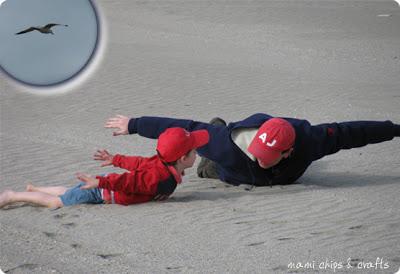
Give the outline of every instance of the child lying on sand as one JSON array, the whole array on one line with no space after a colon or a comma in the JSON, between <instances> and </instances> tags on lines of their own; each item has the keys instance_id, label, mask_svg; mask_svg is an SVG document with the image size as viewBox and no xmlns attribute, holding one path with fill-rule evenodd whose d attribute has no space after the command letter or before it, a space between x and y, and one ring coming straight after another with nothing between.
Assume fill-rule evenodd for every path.
<instances>
[{"instance_id":1,"label":"child lying on sand","mask_svg":"<svg viewBox=\"0 0 400 274\"><path fill-rule=\"evenodd\" d=\"M47 207L54 208L79 204L105 204L112 203L126 205L147 202L153 200L166 200L174 191L177 184L181 183L184 170L193 166L196 158L196 149L206 144L210 138L206 130L200 130L189 132L181 128L169 128L159 136L157 147L157 154L152 157L113 155L104 150L98 150L93 159L103 161L102 166L113 165L129 171L122 174L114 173L102 176L92 177L83 173L78 173L77 178L82 181L74 187L70 188L59 186L39 187L28 184L25 192L18 192L7 190L0 194L0 208L16 202L25 202Z\"/></svg>"}]
</instances>

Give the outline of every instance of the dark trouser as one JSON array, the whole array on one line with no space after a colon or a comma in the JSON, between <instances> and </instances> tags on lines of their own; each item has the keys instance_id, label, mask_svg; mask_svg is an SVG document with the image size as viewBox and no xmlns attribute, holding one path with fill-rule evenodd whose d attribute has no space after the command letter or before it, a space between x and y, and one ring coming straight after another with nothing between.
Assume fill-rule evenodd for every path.
<instances>
[{"instance_id":1,"label":"dark trouser","mask_svg":"<svg viewBox=\"0 0 400 274\"><path fill-rule=\"evenodd\" d=\"M202 158L202 159L197 169L197 173L198 177L202 178L206 178L219 179L219 176L218 176L216 163L206 158Z\"/></svg>"}]
</instances>

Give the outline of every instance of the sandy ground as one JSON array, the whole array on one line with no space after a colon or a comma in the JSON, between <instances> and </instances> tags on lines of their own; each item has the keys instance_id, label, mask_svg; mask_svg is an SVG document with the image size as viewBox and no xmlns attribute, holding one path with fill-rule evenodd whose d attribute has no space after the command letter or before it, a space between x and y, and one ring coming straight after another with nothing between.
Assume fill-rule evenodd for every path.
<instances>
[{"instance_id":1,"label":"sandy ground","mask_svg":"<svg viewBox=\"0 0 400 274\"><path fill-rule=\"evenodd\" d=\"M351 120L387 120L400 123L400 9L394 1L103 1L96 1L103 15L108 34L106 50L99 67L87 81L65 94L56 96L38 96L24 91L0 74L1 154L0 189L23 190L27 181L45 185L74 185L77 170L97 174L116 169L103 169L90 157L97 148L105 148L116 153L150 155L154 152L154 141L134 136L112 137L111 131L102 128L106 119L118 113L130 116L154 115L207 121L218 115L229 121L240 120L256 112L304 118L314 123ZM242 186L230 187L218 181L196 178L195 169L189 171L184 182L169 201L126 207L116 205L98 206L85 205L53 210L28 206L16 206L0 211L0 270L9 273L333 273L394 273L400 268L400 171L399 138L392 141L355 150L341 152L314 163L297 185L259 188L247 192ZM292 270L291 263L299 268Z\"/></svg>"}]
</instances>

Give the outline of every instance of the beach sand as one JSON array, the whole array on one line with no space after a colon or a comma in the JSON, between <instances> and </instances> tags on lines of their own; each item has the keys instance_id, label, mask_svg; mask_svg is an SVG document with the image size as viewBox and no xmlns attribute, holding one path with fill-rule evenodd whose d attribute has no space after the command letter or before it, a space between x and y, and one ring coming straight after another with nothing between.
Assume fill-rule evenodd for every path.
<instances>
[{"instance_id":1,"label":"beach sand","mask_svg":"<svg viewBox=\"0 0 400 274\"><path fill-rule=\"evenodd\" d=\"M205 122L218 115L229 121L238 121L254 113L263 112L276 116L306 118L313 124L349 120L391 120L400 124L400 7L393 1L104 1L96 1L107 31L106 47L98 67L86 81L69 92L54 96L38 96L25 90L0 74L0 133L1 155L0 190L8 189L23 190L27 182L42 185L75 185L75 172L80 171L95 174L121 170L101 167L91 158L96 149L105 148L114 153L149 156L154 153L155 142L138 136L112 137L112 131L102 128L106 119L118 113L133 117L148 115L195 119ZM13 206L0 211L0 270L9 273L335 273L394 273L400 268L400 143L398 138L392 141L338 153L315 162L296 185L259 187L247 192L244 186L232 187L216 180L198 179L193 167L170 200L126 207L115 205L82 205L54 210L28 206Z\"/></svg>"}]
</instances>

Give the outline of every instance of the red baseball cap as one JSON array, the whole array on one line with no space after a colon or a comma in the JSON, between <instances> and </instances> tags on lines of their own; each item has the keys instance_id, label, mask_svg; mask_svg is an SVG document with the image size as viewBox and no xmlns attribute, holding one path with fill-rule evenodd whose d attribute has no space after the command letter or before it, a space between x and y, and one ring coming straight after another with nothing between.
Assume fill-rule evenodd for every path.
<instances>
[{"instance_id":1,"label":"red baseball cap","mask_svg":"<svg viewBox=\"0 0 400 274\"><path fill-rule=\"evenodd\" d=\"M159 136L157 146L157 150L161 159L168 163L169 162L173 162L177 160L181 157L188 153L190 150L198 148L208 143L209 139L209 135L207 130L198 130L190 132L182 128L178 127L170 128L166 130Z\"/></svg>"},{"instance_id":2,"label":"red baseball cap","mask_svg":"<svg viewBox=\"0 0 400 274\"><path fill-rule=\"evenodd\" d=\"M256 136L253 139L248 148L249 152L265 165L269 165L273 163L281 156L282 152L287 150L291 148L294 144L295 140L295 131L292 125L287 121L281 118L273 118L263 123L257 132Z\"/></svg>"}]
</instances>

